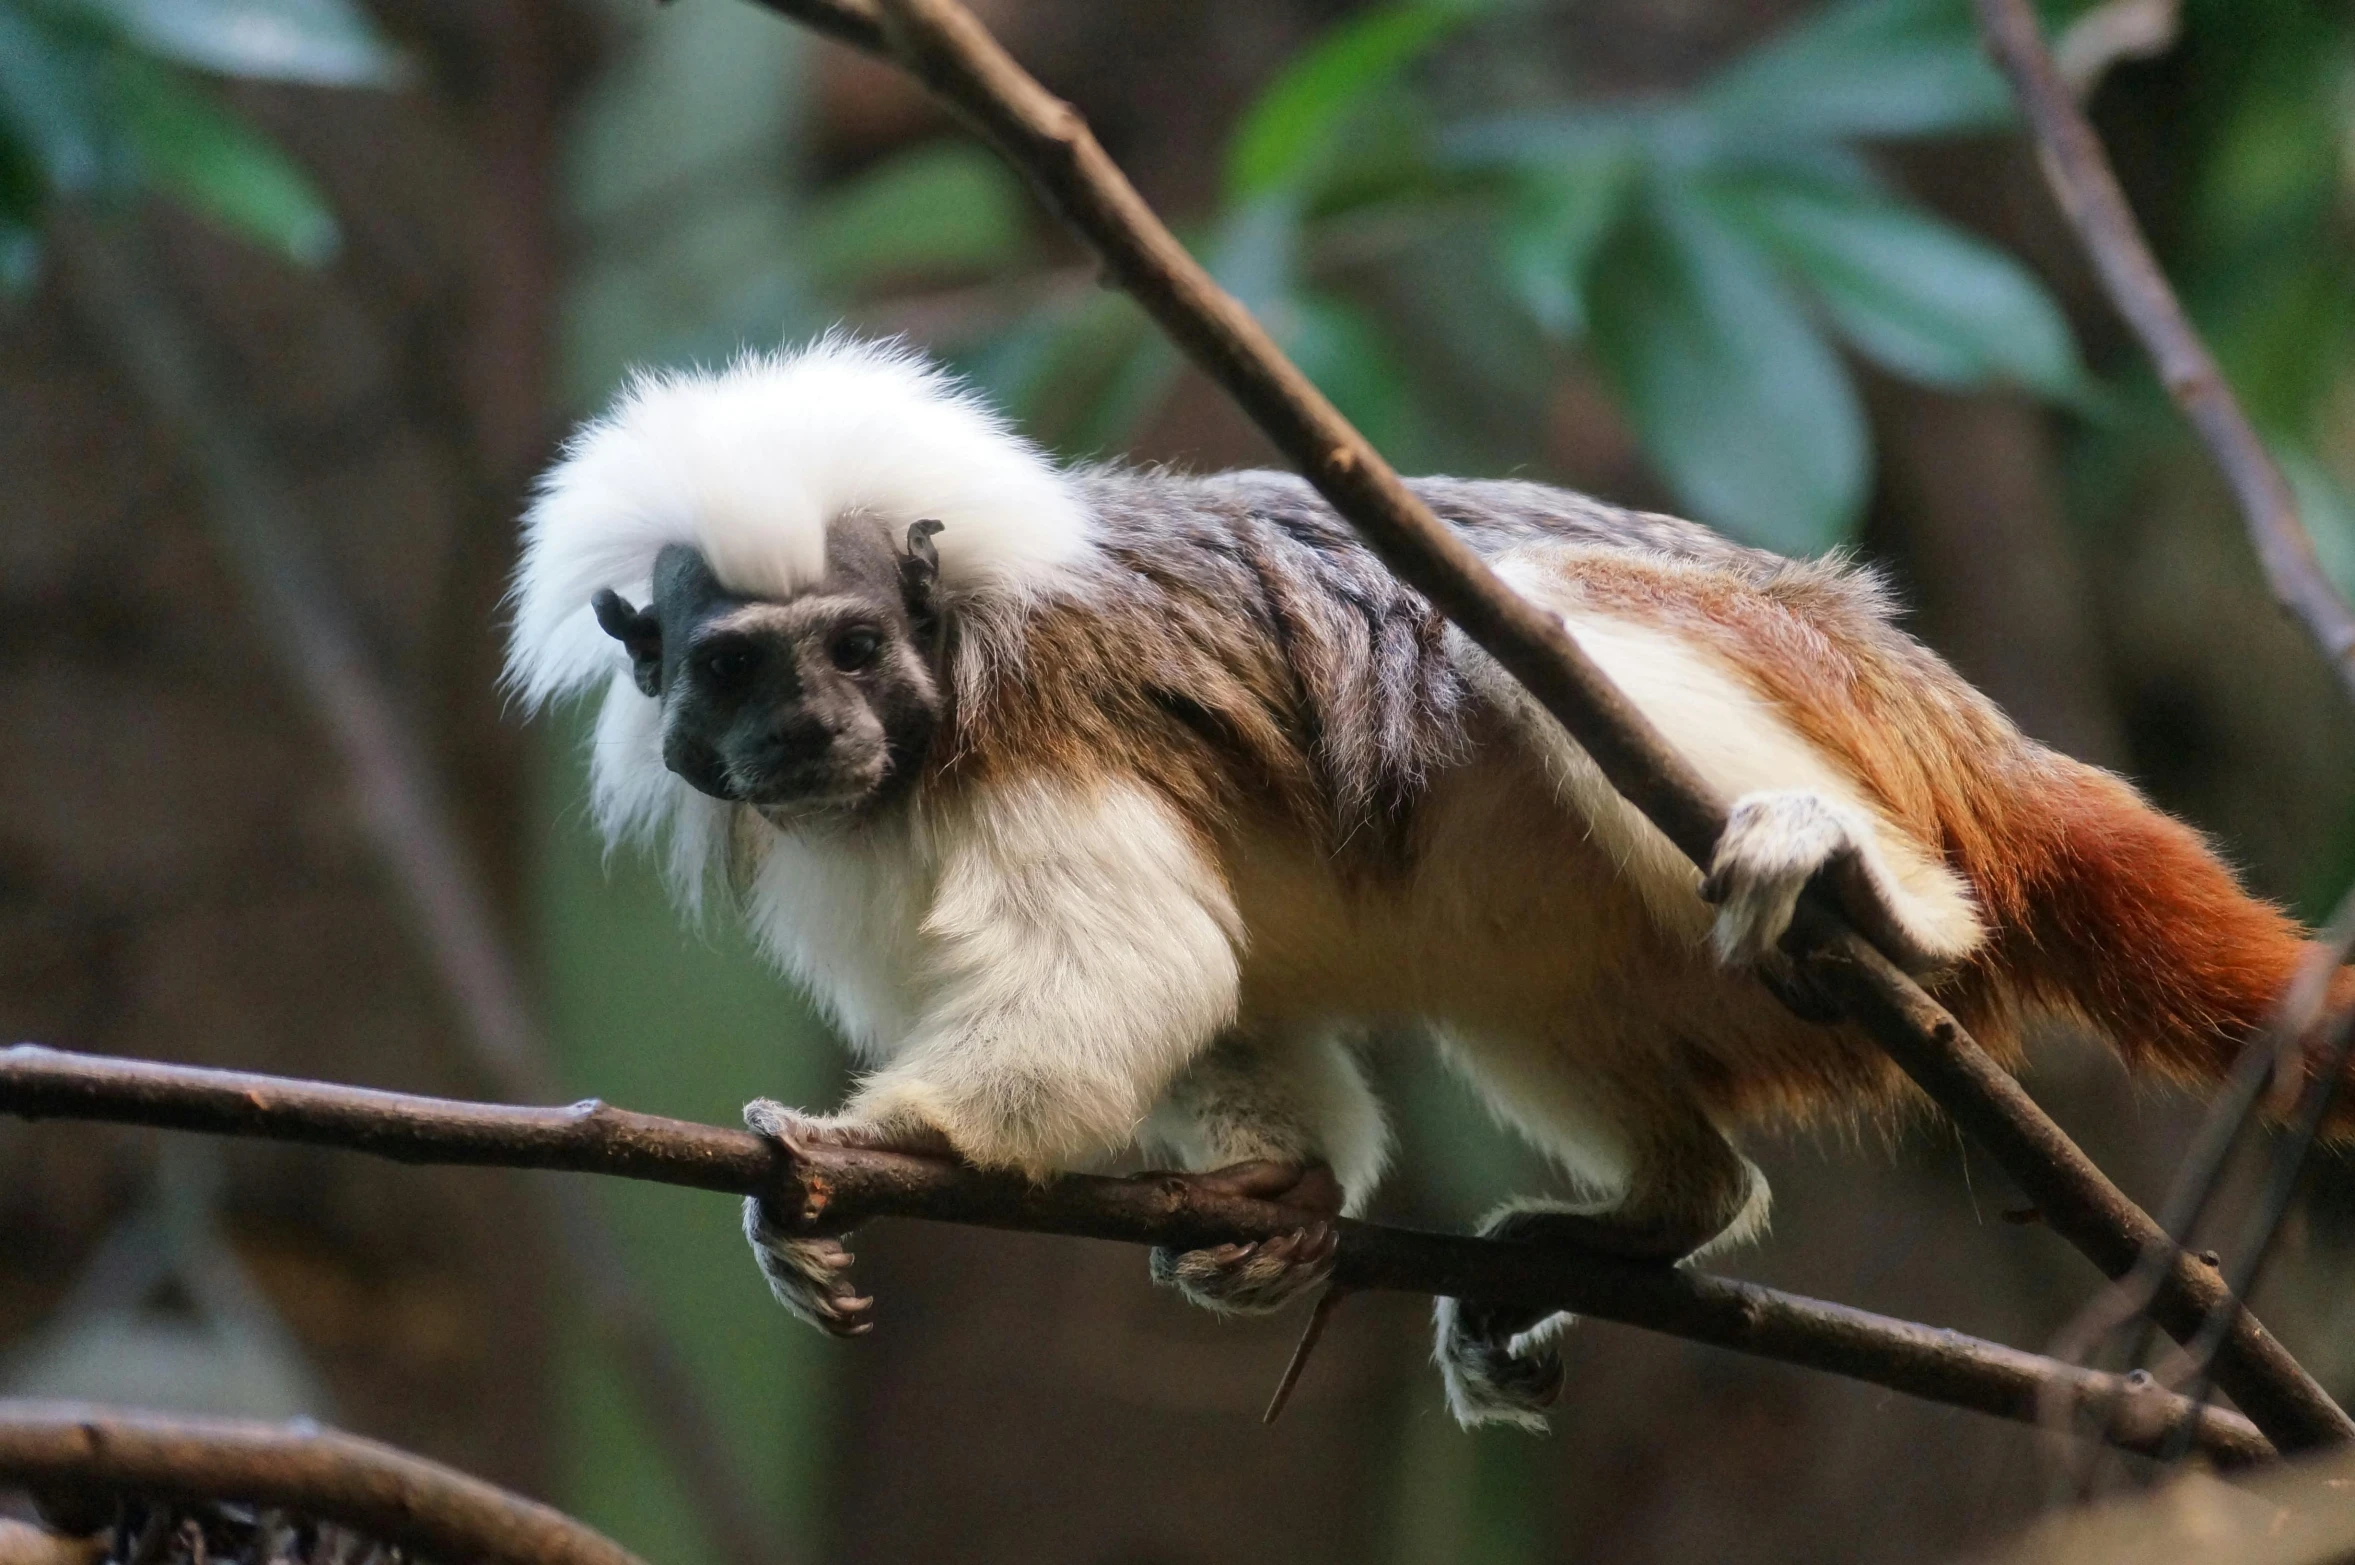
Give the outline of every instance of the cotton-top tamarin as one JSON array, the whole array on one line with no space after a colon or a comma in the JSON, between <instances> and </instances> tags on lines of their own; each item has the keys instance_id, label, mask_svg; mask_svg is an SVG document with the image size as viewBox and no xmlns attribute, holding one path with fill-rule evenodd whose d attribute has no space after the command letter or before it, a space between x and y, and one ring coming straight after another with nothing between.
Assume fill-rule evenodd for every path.
<instances>
[{"instance_id":1,"label":"cotton-top tamarin","mask_svg":"<svg viewBox=\"0 0 2355 1565\"><path fill-rule=\"evenodd\" d=\"M1389 573L1298 477L1053 464L912 352L838 337L717 372L644 376L574 439L530 507L516 593L511 676L531 703L606 686L592 753L594 811L609 839L657 838L684 908L724 878L763 948L816 998L867 1067L847 1105L823 1118L755 1103L750 1122L777 1135L951 1152L979 1165L1046 1173L1142 1142L1230 1186L1325 1211L1357 1212L1384 1170L1386 1123L1351 1051L1365 1029L1412 1023L1576 1188L1578 1204L1514 1202L1487 1230L1668 1263L1760 1229L1768 1191L1728 1137L1744 1123L1891 1111L1907 1091L1886 1056L1853 1029L1802 1022L1769 992L1799 890L1835 856L1854 855L1877 896L1883 940L2000 1058L2016 1062L2023 1015L2066 1011L2112 1038L2130 1062L2181 1078L2214 1078L2301 962L2301 930L2244 891L2193 831L2148 807L2124 781L2035 745L1940 660L1897 629L1881 582L1840 560L1794 561L1731 543L1698 526L1531 483L1423 479L1412 487L1517 589L1545 606L1734 808L1705 877L1608 786L1590 759L1497 665ZM1443 1300L1437 1353L1459 1417L1537 1423L1561 1380L1551 1321ZM1214 1308L1273 1308L1330 1271L1329 1234L1155 1258L1154 1274ZM840 1244L773 1227L750 1202L746 1227L779 1300L841 1335L869 1326Z\"/></svg>"}]
</instances>

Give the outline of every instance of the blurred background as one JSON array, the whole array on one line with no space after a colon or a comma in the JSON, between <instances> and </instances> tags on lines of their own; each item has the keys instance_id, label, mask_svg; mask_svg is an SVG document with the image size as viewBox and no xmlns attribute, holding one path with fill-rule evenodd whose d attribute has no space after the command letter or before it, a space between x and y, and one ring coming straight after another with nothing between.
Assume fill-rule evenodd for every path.
<instances>
[{"instance_id":1,"label":"blurred background","mask_svg":"<svg viewBox=\"0 0 2355 1565\"><path fill-rule=\"evenodd\" d=\"M732 0L0 0L0 1038L471 1096L579 1097L726 1123L753 1094L825 1104L844 1068L823 1031L724 925L683 931L637 858L602 859L585 821L581 713L525 724L497 690L502 590L530 477L634 364L709 361L841 323L905 335L957 364L1057 451L1224 468L1272 456L991 160L891 71ZM1851 548L1895 575L1918 630L2044 740L2123 771L2218 838L2261 890L2318 919L2355 873L2355 725L2320 658L2271 606L2221 485L2091 287L1956 0L1346 4L1339 0L996 0L976 7L1403 470L1529 475L1688 514L1786 551ZM1915 1560L2002 1534L2052 1498L2029 1431L1610 1325L1581 1327L1552 1438L1462 1435L1443 1414L1418 1300L1351 1298L1280 1426L1257 1424L1299 1321L1220 1325L1151 1289L1133 1250L1024 1236L888 1224L857 1243L882 1324L855 1346L819 1341L769 1303L721 1198L0 1120L0 1391L333 1419L569 1506L661 1565L925 1559L1041 1562ZM2355 14L2308 0L2117 0L2047 12L2165 262L2293 476L2327 564L2355 584ZM2039 1347L2096 1281L1985 1161L1931 1122L1752 1141L1778 1192L1774 1235L1724 1269L1866 1307ZM1448 1225L1547 1180L1402 1039L1376 1059L1406 1146L1379 1216ZM2259 1306L2334 1392L2355 1393L2355 1174L2326 1159L2312 1173ZM2155 1204L2198 1112L2056 1036L2030 1086L2133 1195Z\"/></svg>"}]
</instances>

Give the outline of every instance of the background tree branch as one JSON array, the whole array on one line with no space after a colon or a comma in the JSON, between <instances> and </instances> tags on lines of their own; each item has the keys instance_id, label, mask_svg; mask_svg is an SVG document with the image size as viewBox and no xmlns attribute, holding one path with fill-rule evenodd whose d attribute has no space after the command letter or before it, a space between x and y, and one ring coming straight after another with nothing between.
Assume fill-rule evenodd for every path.
<instances>
[{"instance_id":1,"label":"background tree branch","mask_svg":"<svg viewBox=\"0 0 2355 1565\"><path fill-rule=\"evenodd\" d=\"M2298 511L2295 493L2175 295L2147 242L2095 131L2047 46L2031 0L1975 0L1984 34L2026 117L2047 181L2101 279L2106 294L2149 353L2165 388L2195 427L2229 484L2274 597L2304 626L2350 693L2355 696L2355 614L2324 572Z\"/></svg>"},{"instance_id":2,"label":"background tree branch","mask_svg":"<svg viewBox=\"0 0 2355 1565\"><path fill-rule=\"evenodd\" d=\"M1136 193L1076 112L1033 80L956 0L761 0L847 44L886 50L995 145L1102 258L1109 277L1129 292L1196 363L1215 378L1386 562L1527 686L1597 763L1609 780L1696 863L1707 863L1726 816L1723 803L1586 656L1562 624L1513 592L1409 491L1385 462L1276 346L1248 311L1216 283ZM1989 1151L2060 1233L2114 1279L2168 1239L1941 1007L1855 930L1847 913L1871 904L1835 879L1804 899L1793 943L1846 1010L1961 1127ZM2217 1363L2217 1380L2280 1447L2290 1449L2355 1441L2355 1423L2252 1316L2239 1312ZM2154 1317L2177 1340L2190 1340L2228 1297L2216 1273L2177 1253L2152 1308Z\"/></svg>"},{"instance_id":3,"label":"background tree branch","mask_svg":"<svg viewBox=\"0 0 2355 1565\"><path fill-rule=\"evenodd\" d=\"M32 1488L185 1500L230 1499L282 1507L450 1562L481 1561L489 1565L643 1565L635 1556L568 1515L431 1461L373 1441L311 1425L176 1416L65 1403L0 1400L0 1481Z\"/></svg>"},{"instance_id":4,"label":"background tree branch","mask_svg":"<svg viewBox=\"0 0 2355 1565\"><path fill-rule=\"evenodd\" d=\"M843 1232L872 1217L905 1217L1186 1248L1271 1237L1301 1226L1302 1212L1262 1201L1211 1194L1179 1179L1067 1175L1042 1183L941 1160L821 1145L791 1152L749 1132L636 1113L591 1100L565 1107L510 1107L18 1046L0 1052L0 1111L22 1117L94 1120L348 1148L402 1161L591 1172L735 1194L761 1194L811 1232ZM2121 1406L2108 1437L2124 1450L2160 1451L2192 1405L2137 1378L2099 1374L1966 1336L1709 1274L1357 1222L1342 1222L1335 1280L1341 1287L1459 1295L1571 1311L1880 1385L1930 1400L2032 1424L2041 1398L2090 1409ZM2270 1457L2273 1448L2246 1419L2205 1408L2191 1437L2219 1465L2241 1466Z\"/></svg>"}]
</instances>

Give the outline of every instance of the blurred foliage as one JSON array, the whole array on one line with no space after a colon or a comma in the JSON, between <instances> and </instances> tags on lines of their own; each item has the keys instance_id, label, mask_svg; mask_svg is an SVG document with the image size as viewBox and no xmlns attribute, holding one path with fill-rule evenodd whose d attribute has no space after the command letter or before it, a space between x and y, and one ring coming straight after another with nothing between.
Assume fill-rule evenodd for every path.
<instances>
[{"instance_id":1,"label":"blurred foliage","mask_svg":"<svg viewBox=\"0 0 2355 1565\"><path fill-rule=\"evenodd\" d=\"M977 145L961 142L926 144L889 159L862 178L817 204L806 218L801 239L817 284L836 291L893 283L920 282L931 276L1015 268L1032 259L1020 181L1002 161ZM905 215L916 210L933 214L919 232L909 233Z\"/></svg>"},{"instance_id":2,"label":"blurred foliage","mask_svg":"<svg viewBox=\"0 0 2355 1565\"><path fill-rule=\"evenodd\" d=\"M1474 27L1515 20L1512 9L1460 0L1406 0L1365 11L1330 30L1270 83L1236 128L1227 151L1224 202L1196 236L1207 261L1354 420L1411 466L1455 457L1445 409L1420 396L1387 311L1366 307L1350 286L1369 262L1468 237L1479 265L1453 269L1450 285L1489 293L1489 330L1448 343L1478 381L1527 382L1527 349L1533 341L1589 354L1666 482L1690 510L1745 537L1795 551L1814 551L1849 537L1870 488L1871 442L1840 344L1896 373L1945 387L2014 384L2051 399L2085 401L2090 385L2058 306L2021 263L1900 196L1864 156L1863 142L1982 131L2005 123L2009 97L1976 43L1966 0L1846 0L1770 38L1686 93L1447 118L1416 85L1415 67ZM1175 362L1132 310L1084 298L1054 300L996 339L969 345L970 368L1070 448L1110 446L1151 409ZM886 202L864 192L870 230L922 234L941 218L930 201Z\"/></svg>"},{"instance_id":3,"label":"blurred foliage","mask_svg":"<svg viewBox=\"0 0 2355 1565\"><path fill-rule=\"evenodd\" d=\"M2320 554L2344 592L2355 588L2355 297L2355 10L2292 0L2190 0L2179 47L2129 90L2166 93L2168 188L2176 203L2150 219L2169 271L2241 398L2284 460ZM2153 384L2143 381L2137 420L2124 430L2108 464L2129 472L2178 436L2172 414Z\"/></svg>"},{"instance_id":4,"label":"blurred foliage","mask_svg":"<svg viewBox=\"0 0 2355 1565\"><path fill-rule=\"evenodd\" d=\"M1848 537L1870 488L1869 433L1835 340L1903 377L1959 389L2007 382L2056 399L2083 396L2085 377L2060 309L2023 265L1895 194L1859 150L1860 141L1975 132L2003 122L2008 103L1959 0L1852 0L1817 13L1739 57L1691 92L1666 100L1512 115L1453 127L1440 138L1444 166L1493 175L1511 200L1499 225L1500 248L1536 321L1563 337L1580 333L1661 474L1696 514L1754 541L1809 553Z\"/></svg>"},{"instance_id":5,"label":"blurred foliage","mask_svg":"<svg viewBox=\"0 0 2355 1565\"><path fill-rule=\"evenodd\" d=\"M1874 163L1875 148L1899 140L1986 134L2012 123L2008 93L1978 44L1967 0L1834 0L1680 92L1450 113L1423 70L1435 52L1509 47L1529 8L1467 0L1397 0L1346 19L1298 55L1241 118L1226 149L1223 200L1188 239L1339 405L1405 467L1500 468L1533 455L1481 425L1489 410L1425 388L1431 353L1454 359L1454 380L1538 398L1573 359L1593 366L1678 503L1737 536L1807 553L1851 539L1872 485L1872 443L1850 369L1855 359L1939 388L2014 386L2133 433L2165 410L2137 357L2123 357L2110 384L2089 374L2057 302L2022 262L1907 199ZM2340 375L2355 308L2347 233L2351 27L2343 7L2194 4L2176 55L2150 71L2196 71L2199 111L2169 146L2194 197L2180 232L2159 234L2185 272L2189 301L2293 462L2324 534L2354 512L2335 477L2355 462L2317 449L2316 416L2349 400ZM1159 404L1178 367L1173 353L1125 299L1067 287L950 345L968 371L1067 452L1116 449ZM856 222L811 227L819 251L844 229L876 260L818 265L823 297L874 299L890 276L947 271L978 282L1028 271L1024 249L1001 239L1023 226L1023 202L1011 181L947 177L946 151L925 147L837 187L826 199ZM1366 279L1389 269L1415 309L1386 308ZM2325 551L2355 563L2355 540L2324 538ZM2047 7L2056 30L2079 7Z\"/></svg>"},{"instance_id":6,"label":"blurred foliage","mask_svg":"<svg viewBox=\"0 0 2355 1565\"><path fill-rule=\"evenodd\" d=\"M400 79L401 63L354 0L0 0L0 284L21 292L38 273L40 223L46 206L60 198L116 202L153 189L299 264L315 264L332 256L339 234L328 203L298 165L211 89L207 76L338 86L385 86Z\"/></svg>"}]
</instances>

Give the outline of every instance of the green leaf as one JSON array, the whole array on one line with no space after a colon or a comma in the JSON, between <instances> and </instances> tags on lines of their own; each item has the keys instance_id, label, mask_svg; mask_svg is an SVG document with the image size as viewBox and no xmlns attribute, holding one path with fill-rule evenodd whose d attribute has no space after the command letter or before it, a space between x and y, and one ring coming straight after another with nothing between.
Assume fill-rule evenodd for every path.
<instances>
[{"instance_id":1,"label":"green leaf","mask_svg":"<svg viewBox=\"0 0 2355 1565\"><path fill-rule=\"evenodd\" d=\"M1409 409L1405 376L1374 323L1360 309L1331 295L1303 293L1268 314L1281 346L1299 367L1367 439L1379 449L1394 453L1402 438Z\"/></svg>"},{"instance_id":2,"label":"green leaf","mask_svg":"<svg viewBox=\"0 0 2355 1565\"><path fill-rule=\"evenodd\" d=\"M1073 304L1044 305L1007 333L960 364L959 369L996 404L1007 407L1035 437L1067 456L1093 455L1121 443L1162 398L1180 369L1176 353L1127 294L1097 289Z\"/></svg>"},{"instance_id":3,"label":"green leaf","mask_svg":"<svg viewBox=\"0 0 2355 1565\"><path fill-rule=\"evenodd\" d=\"M1280 190L1242 204L1225 215L1203 253L1204 264L1216 281L1249 309L1260 312L1291 296L1299 274L1301 230L1300 205L1293 192Z\"/></svg>"},{"instance_id":4,"label":"green leaf","mask_svg":"<svg viewBox=\"0 0 2355 1565\"><path fill-rule=\"evenodd\" d=\"M408 74L400 57L385 43L368 14L350 0L84 0L109 17L143 49L182 64L225 75L332 86L392 86Z\"/></svg>"},{"instance_id":5,"label":"green leaf","mask_svg":"<svg viewBox=\"0 0 2355 1565\"><path fill-rule=\"evenodd\" d=\"M1773 171L1841 187L1876 188L1879 182L1868 161L1855 150L1836 141L1786 136L1722 122L1688 103L1670 101L1558 110L1492 117L1452 126L1436 141L1442 165L1462 169L1500 168L1545 173L1567 166L1587 167L1609 162L1638 163L1672 174L1731 169Z\"/></svg>"},{"instance_id":6,"label":"green leaf","mask_svg":"<svg viewBox=\"0 0 2355 1565\"><path fill-rule=\"evenodd\" d=\"M1846 0L1817 12L1738 58L1701 91L1700 104L1716 119L1745 133L1824 138L1928 136L1987 129L2009 124L2014 113L2008 89L1980 45L1968 0Z\"/></svg>"},{"instance_id":7,"label":"green leaf","mask_svg":"<svg viewBox=\"0 0 2355 1565\"><path fill-rule=\"evenodd\" d=\"M1020 263L1027 251L1026 203L1018 180L993 154L961 138L923 145L890 159L831 192L808 216L803 236L814 273L828 286L839 290L912 275L992 273Z\"/></svg>"},{"instance_id":8,"label":"green leaf","mask_svg":"<svg viewBox=\"0 0 2355 1565\"><path fill-rule=\"evenodd\" d=\"M1439 138L1439 153L1446 163L1457 168L1550 168L1559 164L1631 159L1652 154L1664 134L1663 121L1675 117L1675 110L1651 103L1598 109L1580 107L1482 118L1451 125Z\"/></svg>"},{"instance_id":9,"label":"green leaf","mask_svg":"<svg viewBox=\"0 0 2355 1565\"><path fill-rule=\"evenodd\" d=\"M1793 181L1760 179L1714 186L1709 199L1806 279L1840 330L1860 351L1899 374L1936 385L1966 387L2007 380L2058 399L2084 396L2088 383L2065 318L2043 286L2024 266L1991 245L1886 196Z\"/></svg>"},{"instance_id":10,"label":"green leaf","mask_svg":"<svg viewBox=\"0 0 2355 1565\"><path fill-rule=\"evenodd\" d=\"M1468 0L1408 0L1374 9L1333 29L1304 51L1265 89L1247 112L1228 145L1226 184L1230 200L1247 201L1287 184L1304 184L1323 169L1347 120L1426 51L1480 9Z\"/></svg>"},{"instance_id":11,"label":"green leaf","mask_svg":"<svg viewBox=\"0 0 2355 1565\"><path fill-rule=\"evenodd\" d=\"M331 211L308 177L270 142L161 65L142 57L126 56L113 61L117 108L124 131L155 186L235 231L303 265L323 264L336 250L339 235Z\"/></svg>"},{"instance_id":12,"label":"green leaf","mask_svg":"<svg viewBox=\"0 0 2355 1565\"><path fill-rule=\"evenodd\" d=\"M1635 166L1630 159L1608 154L1525 172L1503 216L1498 235L1498 256L1507 284L1544 329L1560 337L1578 336L1586 327L1585 274L1623 211Z\"/></svg>"},{"instance_id":13,"label":"green leaf","mask_svg":"<svg viewBox=\"0 0 2355 1565\"><path fill-rule=\"evenodd\" d=\"M0 218L28 225L33 223L45 199L46 189L41 167L4 120L0 120Z\"/></svg>"},{"instance_id":14,"label":"green leaf","mask_svg":"<svg viewBox=\"0 0 2355 1565\"><path fill-rule=\"evenodd\" d=\"M2207 243L2221 247L2260 245L2327 212L2341 187L2344 152L2338 127L2346 113L2335 69L2325 84L2285 80L2278 91L2247 93L2215 135L2196 179L2192 209Z\"/></svg>"},{"instance_id":15,"label":"green leaf","mask_svg":"<svg viewBox=\"0 0 2355 1565\"><path fill-rule=\"evenodd\" d=\"M50 187L77 193L118 184L127 172L122 146L109 123L100 74L107 41L90 27L70 25L70 19L0 3L0 128L28 155Z\"/></svg>"},{"instance_id":16,"label":"green leaf","mask_svg":"<svg viewBox=\"0 0 2355 1565\"><path fill-rule=\"evenodd\" d=\"M1656 182L1601 251L1590 282L1592 348L1651 457L1685 503L1704 519L1752 542L1794 554L1818 551L1847 537L1865 498L1870 458L1862 412L1841 363L1777 274L1773 260L1691 194Z\"/></svg>"}]
</instances>

